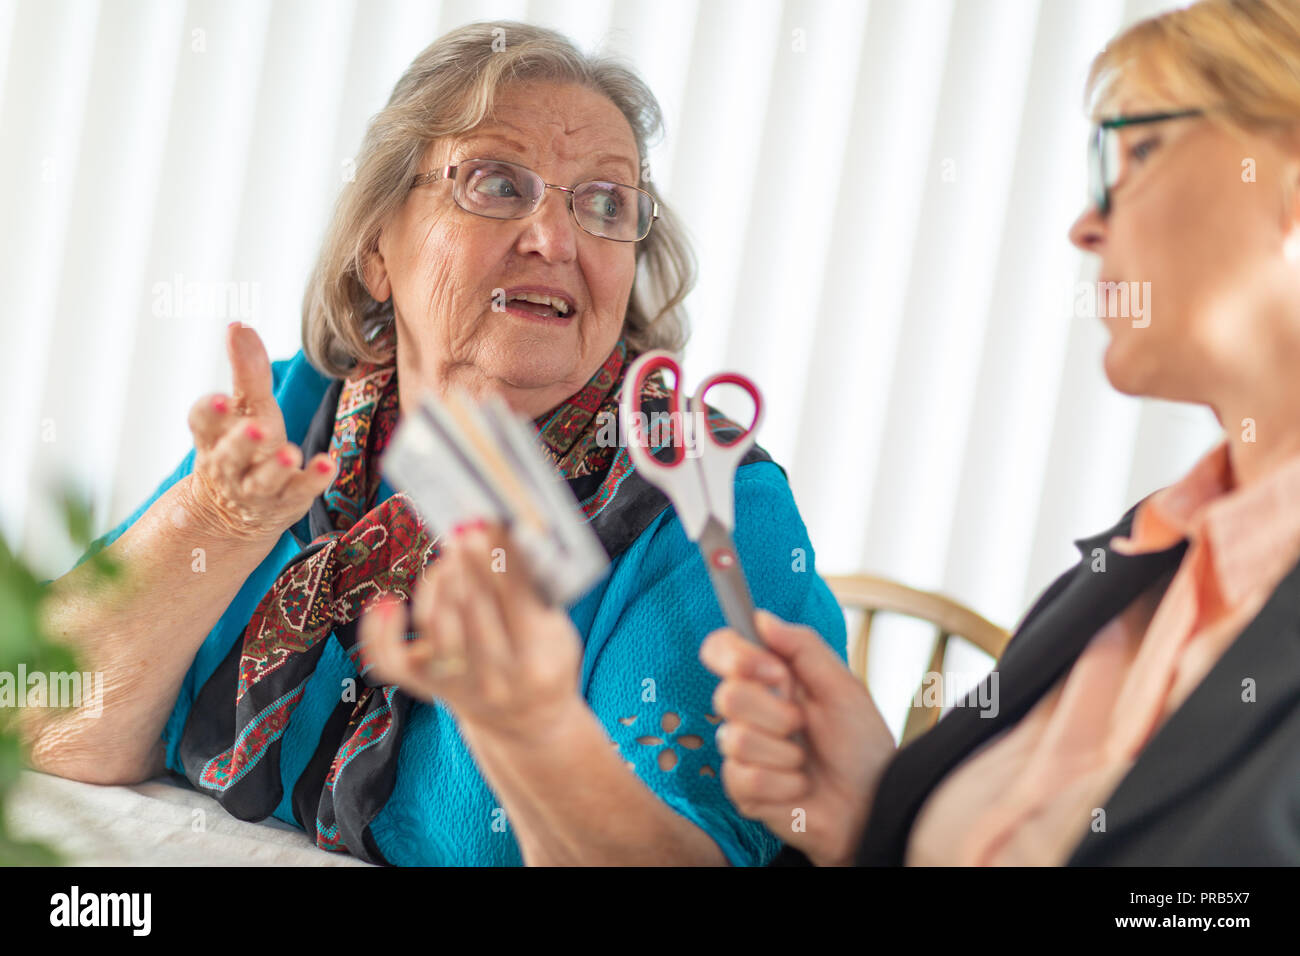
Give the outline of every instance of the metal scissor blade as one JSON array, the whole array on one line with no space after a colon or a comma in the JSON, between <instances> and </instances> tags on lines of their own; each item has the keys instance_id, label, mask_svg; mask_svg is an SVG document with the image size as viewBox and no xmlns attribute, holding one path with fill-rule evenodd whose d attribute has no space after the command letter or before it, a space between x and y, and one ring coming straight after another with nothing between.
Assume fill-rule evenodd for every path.
<instances>
[{"instance_id":1,"label":"metal scissor blade","mask_svg":"<svg viewBox=\"0 0 1300 956\"><path fill-rule=\"evenodd\" d=\"M730 533L716 517L710 515L697 541L715 593L728 624L744 637L759 646L763 646L754 622L755 610L751 594Z\"/></svg>"}]
</instances>

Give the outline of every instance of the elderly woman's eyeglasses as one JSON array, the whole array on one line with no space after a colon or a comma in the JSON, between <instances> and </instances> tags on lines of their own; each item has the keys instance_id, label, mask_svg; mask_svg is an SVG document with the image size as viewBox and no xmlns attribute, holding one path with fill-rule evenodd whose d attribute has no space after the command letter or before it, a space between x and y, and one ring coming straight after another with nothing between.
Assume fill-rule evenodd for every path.
<instances>
[{"instance_id":1,"label":"elderly woman's eyeglasses","mask_svg":"<svg viewBox=\"0 0 1300 956\"><path fill-rule=\"evenodd\" d=\"M1202 109L1186 109L1176 111L1114 117L1094 124L1089 144L1089 193L1101 216L1107 216L1111 207L1111 192L1118 180L1123 165L1118 130L1128 127L1155 123L1204 114Z\"/></svg>"},{"instance_id":2,"label":"elderly woman's eyeglasses","mask_svg":"<svg viewBox=\"0 0 1300 956\"><path fill-rule=\"evenodd\" d=\"M549 187L567 193L568 208L577 225L591 235L622 242L636 242L646 237L659 214L658 204L648 192L631 186L603 181L588 181L569 187L546 183L538 174L522 166L502 161L482 159L470 159L415 176L410 185L414 188L443 179L452 181L452 197L459 207L472 214L495 219L522 219L536 211Z\"/></svg>"}]
</instances>

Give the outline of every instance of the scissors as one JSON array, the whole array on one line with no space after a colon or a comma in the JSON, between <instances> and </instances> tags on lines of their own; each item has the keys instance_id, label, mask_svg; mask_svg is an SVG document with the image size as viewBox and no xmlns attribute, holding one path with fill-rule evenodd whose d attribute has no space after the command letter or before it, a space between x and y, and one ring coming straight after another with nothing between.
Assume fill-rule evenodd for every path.
<instances>
[{"instance_id":1,"label":"scissors","mask_svg":"<svg viewBox=\"0 0 1300 956\"><path fill-rule=\"evenodd\" d=\"M764 414L761 393L753 381L738 373L722 372L705 378L689 401L689 416L682 416L681 402L682 380L680 366L669 352L654 349L639 356L629 368L620 401L620 413L626 429L628 453L636 469L671 499L688 538L698 544L717 599L729 626L758 646L763 646L754 623L754 603L731 536L734 528L734 474L740 462L753 444ZM725 443L719 441L709 423L705 397L711 389L724 384L736 385L748 393L754 405L753 422L735 438ZM665 369L673 374L673 384L669 394L670 434L673 456L668 462L660 459L649 445L654 436L653 418L647 435L647 416L639 404L643 385L648 376Z\"/></svg>"}]
</instances>

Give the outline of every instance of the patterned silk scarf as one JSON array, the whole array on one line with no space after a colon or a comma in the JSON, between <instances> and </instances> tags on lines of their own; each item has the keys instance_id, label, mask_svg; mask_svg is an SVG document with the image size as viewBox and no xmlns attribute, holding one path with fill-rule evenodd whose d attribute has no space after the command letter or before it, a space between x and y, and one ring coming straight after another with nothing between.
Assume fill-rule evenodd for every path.
<instances>
[{"instance_id":1,"label":"patterned silk scarf","mask_svg":"<svg viewBox=\"0 0 1300 956\"><path fill-rule=\"evenodd\" d=\"M360 673L356 622L371 601L384 592L409 598L438 549L408 498L400 492L375 506L381 476L378 462L399 418L396 365L361 365L326 396L319 418L338 395L328 449L339 468L335 479L314 507L319 533L280 573L230 652L198 692L181 739L180 751L187 778L241 820L262 820L271 814L283 798L280 758L281 739L333 634ZM375 685L363 674L351 701L345 693L326 722L319 745L294 787L292 806L299 823L316 832L317 845L379 863L385 862L368 829L392 792L402 732L412 700L394 686ZM633 356L622 339L584 387L536 423L541 445L569 485L612 558L668 506L665 499L643 482L627 481L633 470L625 451L609 440L625 371ZM643 389L647 409L665 403L662 385L652 378ZM316 452L304 442L305 457ZM621 507L609 507L617 493Z\"/></svg>"}]
</instances>

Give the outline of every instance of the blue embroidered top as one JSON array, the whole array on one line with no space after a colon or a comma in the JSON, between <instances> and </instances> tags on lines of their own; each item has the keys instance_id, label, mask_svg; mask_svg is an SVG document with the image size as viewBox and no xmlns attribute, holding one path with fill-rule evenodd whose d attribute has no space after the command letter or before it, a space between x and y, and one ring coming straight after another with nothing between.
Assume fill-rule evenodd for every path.
<instances>
[{"instance_id":1,"label":"blue embroidered top","mask_svg":"<svg viewBox=\"0 0 1300 956\"><path fill-rule=\"evenodd\" d=\"M568 610L584 645L579 688L625 760L660 799L708 833L733 865L764 865L777 854L781 842L761 824L742 817L725 795L720 777L721 758L715 746L711 700L717 681L697 659L703 637L725 624L699 553L669 507L612 563L609 574ZM398 865L521 865L521 854L504 813L475 764L450 714L438 703L417 703L402 741L394 790L370 829L386 859ZM782 470L771 461L757 461L738 469L735 488L736 544L757 606L819 631L842 658L847 654L843 612L815 570L813 550ZM302 546L289 531L250 576L195 655L163 733L169 769L184 775L177 748L193 699L241 634L261 598ZM336 640L330 640L282 739L281 770L284 796L273 816L298 827L290 802L295 783L310 759L346 679L358 674ZM275 391L290 442L300 444L330 382L301 353L272 364ZM107 547L194 466L192 449L146 502L94 545ZM384 481L377 502L394 493Z\"/></svg>"}]
</instances>

